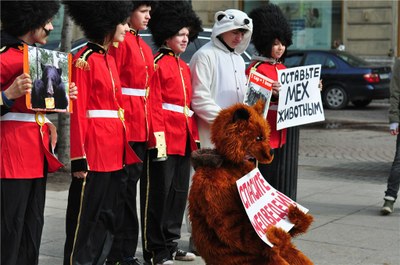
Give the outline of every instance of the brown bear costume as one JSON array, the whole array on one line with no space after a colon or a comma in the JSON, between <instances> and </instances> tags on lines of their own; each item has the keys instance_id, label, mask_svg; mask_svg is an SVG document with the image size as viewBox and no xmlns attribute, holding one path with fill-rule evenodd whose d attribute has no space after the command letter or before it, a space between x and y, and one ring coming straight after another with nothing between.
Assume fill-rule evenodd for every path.
<instances>
[{"instance_id":1,"label":"brown bear costume","mask_svg":"<svg viewBox=\"0 0 400 265\"><path fill-rule=\"evenodd\" d=\"M208 265L309 265L313 263L291 243L291 237L306 232L313 220L312 216L304 213L294 206L290 206L288 216L294 227L288 232L274 226L269 227L266 232L268 240L275 246L272 248L262 241L255 231L247 215L237 190L236 181L255 168L255 163L249 158L253 158L262 163L270 163L273 158L269 144L269 125L262 116L263 103L259 101L253 108L242 104L237 104L221 111L211 127L211 139L216 149L202 149L195 151L192 155L192 162L196 171L194 175L189 197L189 216L192 223L192 236L198 252Z\"/></svg>"}]
</instances>

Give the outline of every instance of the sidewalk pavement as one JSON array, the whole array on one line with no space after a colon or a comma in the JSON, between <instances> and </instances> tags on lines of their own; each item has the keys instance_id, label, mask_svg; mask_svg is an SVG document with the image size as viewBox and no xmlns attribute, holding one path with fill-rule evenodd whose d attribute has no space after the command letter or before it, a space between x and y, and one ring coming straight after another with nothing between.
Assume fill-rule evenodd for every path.
<instances>
[{"instance_id":1,"label":"sidewalk pavement","mask_svg":"<svg viewBox=\"0 0 400 265\"><path fill-rule=\"evenodd\" d=\"M297 202L309 209L315 220L308 232L293 240L295 245L303 252L317 265L400 265L400 203L395 204L395 212L388 216L381 216L379 211L383 203L383 198L386 187L386 181L394 155L395 147L395 138L387 132L387 121L370 121L368 126L354 124L349 128L337 126L333 129L326 129L326 123L322 126L303 126L300 131L299 170L297 196ZM51 265L62 264L63 246L64 242L65 212L67 201L68 185L62 191L48 190L45 215L45 224L40 255L39 265ZM181 248L188 249L189 233L188 235L185 222L182 228L182 238L179 243ZM199 256L195 262L175 262L175 264L199 265L205 263ZM336 112L337 117L328 117L336 124L340 124L340 112ZM137 257L142 258L142 251L140 247L137 252Z\"/></svg>"}]
</instances>

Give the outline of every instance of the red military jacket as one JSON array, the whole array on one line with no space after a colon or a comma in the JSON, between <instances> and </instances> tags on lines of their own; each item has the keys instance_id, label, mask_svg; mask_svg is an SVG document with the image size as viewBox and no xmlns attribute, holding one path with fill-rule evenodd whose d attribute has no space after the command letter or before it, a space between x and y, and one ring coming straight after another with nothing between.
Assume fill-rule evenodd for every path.
<instances>
[{"instance_id":1,"label":"red military jacket","mask_svg":"<svg viewBox=\"0 0 400 265\"><path fill-rule=\"evenodd\" d=\"M189 138L190 146L190 150L196 150L199 139L197 126L193 112L190 110L192 93L190 70L186 63L177 56L169 49L162 48L155 56L156 71L153 77L151 84L152 89L155 90L151 99L151 104L158 105L161 111L153 113L153 127L158 128L163 127L158 123L163 123L165 130L165 134L167 150L167 155L185 155L187 141ZM149 142L149 146L155 146L155 139L151 137Z\"/></svg>"},{"instance_id":2,"label":"red military jacket","mask_svg":"<svg viewBox=\"0 0 400 265\"><path fill-rule=\"evenodd\" d=\"M278 100L273 98L272 97L270 105L267 116L267 120L269 124L271 129L270 136L270 144L271 148L279 148L283 146L286 142L286 129L284 129L277 131L277 114ZM278 80L277 71L281 69L287 69L284 65L280 63L272 64L268 62L255 61L247 68L246 73L248 76L252 68L256 68L256 71L270 78L275 81Z\"/></svg>"},{"instance_id":3,"label":"red military jacket","mask_svg":"<svg viewBox=\"0 0 400 265\"><path fill-rule=\"evenodd\" d=\"M79 90L79 97L74 103L71 116L70 127L71 166L72 172L92 170L91 171L107 172L119 170L125 165L141 161L136 155L127 142L122 110L120 103L122 100L121 87L115 62L113 57L109 56L101 46L90 42L76 54L73 60L72 80L75 82Z\"/></svg>"},{"instance_id":4,"label":"red military jacket","mask_svg":"<svg viewBox=\"0 0 400 265\"><path fill-rule=\"evenodd\" d=\"M129 128L128 141L141 142L148 141L148 133L150 124L150 113L151 109L148 103L148 95L152 92L150 88L150 80L154 73L154 66L152 50L137 33L135 30L131 29L126 35L124 41L114 46L110 47L109 52L115 59L121 82L122 90L122 98L125 111L125 124Z\"/></svg>"},{"instance_id":5,"label":"red military jacket","mask_svg":"<svg viewBox=\"0 0 400 265\"><path fill-rule=\"evenodd\" d=\"M49 129L46 123L41 127L35 120L35 112L26 108L26 97L22 96L14 101L14 104L9 108L2 104L1 112L2 118L0 126L1 126L1 160L0 164L1 178L14 179L31 179L44 177L44 165L46 158L48 165L48 172L54 172L63 166L53 154L49 150L50 146L49 137ZM0 56L0 81L1 91L6 91L14 81L16 77L23 73L23 43L14 43L14 44L2 46ZM29 114L24 116L31 119L29 121L16 118L6 118L16 114Z\"/></svg>"}]
</instances>

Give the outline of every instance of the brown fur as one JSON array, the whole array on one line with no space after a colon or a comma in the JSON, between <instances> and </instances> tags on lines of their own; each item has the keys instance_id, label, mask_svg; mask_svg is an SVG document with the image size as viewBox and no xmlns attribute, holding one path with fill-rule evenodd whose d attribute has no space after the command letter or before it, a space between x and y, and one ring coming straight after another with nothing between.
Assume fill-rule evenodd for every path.
<instances>
[{"instance_id":1,"label":"brown fur","mask_svg":"<svg viewBox=\"0 0 400 265\"><path fill-rule=\"evenodd\" d=\"M252 227L237 191L236 181L256 167L248 158L252 157L263 163L270 163L274 157L270 154L269 137L269 125L261 115L263 104L260 100L254 107L238 104L221 111L214 123L211 130L212 140L215 145L216 149L201 149L193 153L192 162L196 171L193 180L189 196L189 216L192 223L192 237L199 253L208 265L309 265L314 264L291 243L292 236L306 232L312 221L312 216L305 214L296 207L289 207L289 218L296 226L288 233L279 228L271 227L266 231L268 239L274 244L273 249L265 244L258 236Z\"/></svg>"}]
</instances>

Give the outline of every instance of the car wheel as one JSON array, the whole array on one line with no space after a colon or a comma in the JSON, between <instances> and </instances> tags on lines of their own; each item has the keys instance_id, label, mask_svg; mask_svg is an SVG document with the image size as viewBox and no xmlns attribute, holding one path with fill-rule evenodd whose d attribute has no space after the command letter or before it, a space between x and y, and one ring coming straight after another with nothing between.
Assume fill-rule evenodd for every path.
<instances>
[{"instance_id":1,"label":"car wheel","mask_svg":"<svg viewBox=\"0 0 400 265\"><path fill-rule=\"evenodd\" d=\"M357 107L365 107L370 104L372 100L368 99L366 100L358 100L352 101L353 105Z\"/></svg>"},{"instance_id":2,"label":"car wheel","mask_svg":"<svg viewBox=\"0 0 400 265\"><path fill-rule=\"evenodd\" d=\"M333 87L328 87L324 90L323 97L323 102L326 108L331 109L342 109L346 107L348 103L348 96L346 92L342 87L338 86L331 86Z\"/></svg>"}]
</instances>

